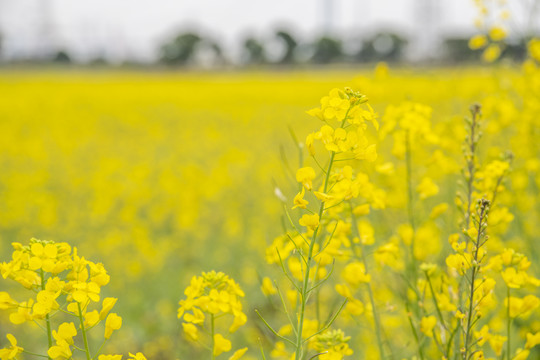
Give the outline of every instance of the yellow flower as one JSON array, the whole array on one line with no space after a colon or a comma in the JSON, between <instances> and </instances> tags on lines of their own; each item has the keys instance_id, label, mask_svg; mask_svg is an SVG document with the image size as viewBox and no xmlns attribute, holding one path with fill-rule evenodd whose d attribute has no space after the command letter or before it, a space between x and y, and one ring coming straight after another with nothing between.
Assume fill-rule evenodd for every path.
<instances>
[{"instance_id":1,"label":"yellow flower","mask_svg":"<svg viewBox=\"0 0 540 360\"><path fill-rule=\"evenodd\" d=\"M512 267L507 267L501 274L504 280L508 287L513 288L521 288L527 281L527 276L525 272L521 271L516 271L516 269Z\"/></svg>"},{"instance_id":2,"label":"yellow flower","mask_svg":"<svg viewBox=\"0 0 540 360\"><path fill-rule=\"evenodd\" d=\"M122 360L123 355L99 355L98 360Z\"/></svg>"},{"instance_id":3,"label":"yellow flower","mask_svg":"<svg viewBox=\"0 0 540 360\"><path fill-rule=\"evenodd\" d=\"M189 339L193 341L197 341L198 337L198 331L197 327L193 324L189 323L182 323L182 325L184 333L188 338Z\"/></svg>"},{"instance_id":4,"label":"yellow flower","mask_svg":"<svg viewBox=\"0 0 540 360\"><path fill-rule=\"evenodd\" d=\"M308 191L312 191L312 181L316 176L316 174L312 167L304 167L299 169L298 168L296 175L296 180L302 184Z\"/></svg>"},{"instance_id":5,"label":"yellow flower","mask_svg":"<svg viewBox=\"0 0 540 360\"><path fill-rule=\"evenodd\" d=\"M14 300L13 300L7 292L0 292L0 310L4 310L12 308L16 308L19 304Z\"/></svg>"},{"instance_id":6,"label":"yellow flower","mask_svg":"<svg viewBox=\"0 0 540 360\"><path fill-rule=\"evenodd\" d=\"M436 195L439 191L439 187L434 183L432 179L428 177L424 177L420 183L417 187L416 190L419 194L421 199L423 200L429 197Z\"/></svg>"},{"instance_id":7,"label":"yellow flower","mask_svg":"<svg viewBox=\"0 0 540 360\"><path fill-rule=\"evenodd\" d=\"M332 196L322 192L314 191L313 194L322 202L330 201L331 200L335 198Z\"/></svg>"},{"instance_id":8,"label":"yellow flower","mask_svg":"<svg viewBox=\"0 0 540 360\"><path fill-rule=\"evenodd\" d=\"M527 340L525 347L526 349L530 349L534 347L539 344L540 344L540 332L535 333L537 334L528 333L526 334Z\"/></svg>"},{"instance_id":9,"label":"yellow flower","mask_svg":"<svg viewBox=\"0 0 540 360\"><path fill-rule=\"evenodd\" d=\"M514 360L526 360L528 357L530 353L530 351L526 349L525 350L519 349L516 351L516 355L511 359Z\"/></svg>"},{"instance_id":10,"label":"yellow flower","mask_svg":"<svg viewBox=\"0 0 540 360\"><path fill-rule=\"evenodd\" d=\"M105 325L105 330L104 337L105 339L109 339L112 334L114 330L118 330L121 328L122 324L122 318L116 314L112 313L107 316L107 317Z\"/></svg>"},{"instance_id":11,"label":"yellow flower","mask_svg":"<svg viewBox=\"0 0 540 360\"><path fill-rule=\"evenodd\" d=\"M52 244L46 244L44 247L42 243L36 242L31 245L31 257L29 261L29 265L30 269L35 270L42 269L47 272L51 272L54 268L57 254L57 249L56 245Z\"/></svg>"},{"instance_id":12,"label":"yellow flower","mask_svg":"<svg viewBox=\"0 0 540 360\"><path fill-rule=\"evenodd\" d=\"M296 195L293 200L294 205L293 208L293 209L298 208L305 209L309 202L303 198L305 194L305 187L302 187L301 192Z\"/></svg>"},{"instance_id":13,"label":"yellow flower","mask_svg":"<svg viewBox=\"0 0 540 360\"><path fill-rule=\"evenodd\" d=\"M371 275L366 274L365 267L363 263L356 261L348 264L343 271L341 275L342 277L350 286L357 287L362 283L369 283L371 280Z\"/></svg>"},{"instance_id":14,"label":"yellow flower","mask_svg":"<svg viewBox=\"0 0 540 360\"><path fill-rule=\"evenodd\" d=\"M48 354L51 358L55 359L59 359L63 360L72 358L72 353L69 344L64 340L60 340L59 342L58 340L56 345L49 348L48 350Z\"/></svg>"},{"instance_id":15,"label":"yellow flower","mask_svg":"<svg viewBox=\"0 0 540 360\"><path fill-rule=\"evenodd\" d=\"M236 332L239 327L243 325L247 322L247 316L242 312L237 312L237 313L234 317L234 318L233 322L229 328L229 332L232 333Z\"/></svg>"},{"instance_id":16,"label":"yellow flower","mask_svg":"<svg viewBox=\"0 0 540 360\"><path fill-rule=\"evenodd\" d=\"M468 44L470 49L475 50L485 47L487 44L487 37L484 35L479 35L481 34L473 36L471 39L470 39Z\"/></svg>"},{"instance_id":17,"label":"yellow flower","mask_svg":"<svg viewBox=\"0 0 540 360\"><path fill-rule=\"evenodd\" d=\"M489 63L493 62L499 58L501 54L501 49L499 45L495 44L490 44L484 51L482 55L482 59L487 62Z\"/></svg>"},{"instance_id":18,"label":"yellow flower","mask_svg":"<svg viewBox=\"0 0 540 360\"><path fill-rule=\"evenodd\" d=\"M76 328L75 327L73 323L63 323L59 325L58 331L54 331L52 332L53 336L57 342L65 341L67 343L71 345L73 345L73 339L77 334Z\"/></svg>"},{"instance_id":19,"label":"yellow flower","mask_svg":"<svg viewBox=\"0 0 540 360\"><path fill-rule=\"evenodd\" d=\"M502 353L504 343L508 340L506 336L496 335L492 335L489 339L489 343L491 347L497 356L500 356Z\"/></svg>"},{"instance_id":20,"label":"yellow flower","mask_svg":"<svg viewBox=\"0 0 540 360\"><path fill-rule=\"evenodd\" d=\"M472 360L485 360L485 357L483 351L477 351L473 353Z\"/></svg>"},{"instance_id":21,"label":"yellow flower","mask_svg":"<svg viewBox=\"0 0 540 360\"><path fill-rule=\"evenodd\" d=\"M307 227L311 229L315 229L319 224L319 215L317 214L310 215L305 213L299 221L299 225Z\"/></svg>"},{"instance_id":22,"label":"yellow flower","mask_svg":"<svg viewBox=\"0 0 540 360\"><path fill-rule=\"evenodd\" d=\"M129 356L134 360L147 360L145 356L140 352L139 352L135 354L129 353Z\"/></svg>"},{"instance_id":23,"label":"yellow flower","mask_svg":"<svg viewBox=\"0 0 540 360\"><path fill-rule=\"evenodd\" d=\"M370 205L368 204L362 204L364 205L360 205L354 208L353 211L354 215L358 216L362 216L367 215L370 213Z\"/></svg>"},{"instance_id":24,"label":"yellow flower","mask_svg":"<svg viewBox=\"0 0 540 360\"><path fill-rule=\"evenodd\" d=\"M506 38L507 34L506 30L501 27L497 26L494 27L489 30L489 37L494 41L500 41Z\"/></svg>"},{"instance_id":25,"label":"yellow flower","mask_svg":"<svg viewBox=\"0 0 540 360\"><path fill-rule=\"evenodd\" d=\"M248 350L247 346L246 348L243 348L236 351L235 352L232 356L230 356L228 360L237 360L241 358L246 352Z\"/></svg>"},{"instance_id":26,"label":"yellow flower","mask_svg":"<svg viewBox=\"0 0 540 360\"><path fill-rule=\"evenodd\" d=\"M433 208L430 214L430 219L435 219L444 213L448 210L449 206L447 203L441 203Z\"/></svg>"},{"instance_id":27,"label":"yellow flower","mask_svg":"<svg viewBox=\"0 0 540 360\"><path fill-rule=\"evenodd\" d=\"M264 295L267 296L272 295L277 293L277 291L273 284L271 279L267 277L264 277L262 281L262 284L261 289Z\"/></svg>"},{"instance_id":28,"label":"yellow flower","mask_svg":"<svg viewBox=\"0 0 540 360\"><path fill-rule=\"evenodd\" d=\"M523 298L511 297L505 299L505 306L508 306L508 302L510 302L509 306L510 306L510 317L514 318L520 316L526 315L533 310L540 306L540 299L533 295L528 295Z\"/></svg>"},{"instance_id":29,"label":"yellow flower","mask_svg":"<svg viewBox=\"0 0 540 360\"><path fill-rule=\"evenodd\" d=\"M100 321L100 317L98 311L96 310L94 310L90 312L86 312L84 315L85 323L84 321L85 327L91 327L95 325Z\"/></svg>"},{"instance_id":30,"label":"yellow flower","mask_svg":"<svg viewBox=\"0 0 540 360\"><path fill-rule=\"evenodd\" d=\"M114 306L116 303L118 299L116 298L108 297L104 299L103 298L102 307L102 308L99 314L99 318L100 320L104 320L107 316L110 311Z\"/></svg>"},{"instance_id":31,"label":"yellow flower","mask_svg":"<svg viewBox=\"0 0 540 360\"><path fill-rule=\"evenodd\" d=\"M100 299L100 288L97 283L91 282L77 281L72 285L75 290L72 295L74 300L82 304L86 303L89 298L91 300L97 303Z\"/></svg>"},{"instance_id":32,"label":"yellow flower","mask_svg":"<svg viewBox=\"0 0 540 360\"><path fill-rule=\"evenodd\" d=\"M344 93L339 89L335 88L330 91L329 96L326 96L321 99L321 109L323 113L324 119L329 120L335 120L342 121L345 117L348 110L350 106L350 101L346 98Z\"/></svg>"},{"instance_id":33,"label":"yellow flower","mask_svg":"<svg viewBox=\"0 0 540 360\"><path fill-rule=\"evenodd\" d=\"M230 351L232 346L230 341L225 338L220 334L219 333L214 335L214 342L213 355L216 356L220 355L221 353Z\"/></svg>"},{"instance_id":34,"label":"yellow flower","mask_svg":"<svg viewBox=\"0 0 540 360\"><path fill-rule=\"evenodd\" d=\"M455 314L455 317L458 319L462 320L467 316L460 311L458 309Z\"/></svg>"},{"instance_id":35,"label":"yellow flower","mask_svg":"<svg viewBox=\"0 0 540 360\"><path fill-rule=\"evenodd\" d=\"M342 330L339 329L335 330L328 330L314 337L313 342L313 346L317 352L322 353L318 358L325 360L340 360L344 357L353 354L353 350L349 348L348 343L350 336L346 336Z\"/></svg>"},{"instance_id":36,"label":"yellow flower","mask_svg":"<svg viewBox=\"0 0 540 360\"><path fill-rule=\"evenodd\" d=\"M33 299L30 299L26 302L24 302L20 303L18 309L17 307L17 312L11 313L9 317L10 321L11 322L16 325L21 324L27 321L33 321L33 317L31 313L32 306L34 302Z\"/></svg>"},{"instance_id":37,"label":"yellow flower","mask_svg":"<svg viewBox=\"0 0 540 360\"><path fill-rule=\"evenodd\" d=\"M446 259L446 263L449 268L457 270L460 275L461 275L465 274L466 270L470 268L471 266L471 258L470 254L466 253L462 254L450 254Z\"/></svg>"},{"instance_id":38,"label":"yellow flower","mask_svg":"<svg viewBox=\"0 0 540 360\"><path fill-rule=\"evenodd\" d=\"M528 46L529 53L532 58L539 62L540 62L540 39L533 39L529 41Z\"/></svg>"},{"instance_id":39,"label":"yellow flower","mask_svg":"<svg viewBox=\"0 0 540 360\"><path fill-rule=\"evenodd\" d=\"M486 325L484 325L481 329L480 331L474 331L474 335L477 339L478 344L479 346L483 346L484 344L485 343L490 340L491 336L491 334L489 332L489 327Z\"/></svg>"},{"instance_id":40,"label":"yellow flower","mask_svg":"<svg viewBox=\"0 0 540 360\"><path fill-rule=\"evenodd\" d=\"M16 358L18 354L22 353L24 348L17 346L17 341L15 337L11 334L7 334L6 336L11 345L10 347L0 349L0 358L3 360L7 360Z\"/></svg>"},{"instance_id":41,"label":"yellow flower","mask_svg":"<svg viewBox=\"0 0 540 360\"><path fill-rule=\"evenodd\" d=\"M425 334L426 336L431 337L433 336L433 330L437 322L436 317L432 315L430 316L421 318L420 327L421 332Z\"/></svg>"}]
</instances>

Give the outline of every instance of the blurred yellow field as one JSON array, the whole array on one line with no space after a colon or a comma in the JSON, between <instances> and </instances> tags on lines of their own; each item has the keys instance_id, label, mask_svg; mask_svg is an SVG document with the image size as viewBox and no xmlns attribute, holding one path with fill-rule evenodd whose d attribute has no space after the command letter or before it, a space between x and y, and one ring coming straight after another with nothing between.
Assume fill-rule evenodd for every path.
<instances>
[{"instance_id":1,"label":"blurred yellow field","mask_svg":"<svg viewBox=\"0 0 540 360\"><path fill-rule=\"evenodd\" d=\"M376 69L215 73L47 71L0 73L0 249L5 278L15 241L24 245L32 238L70 244L86 259L103 264L111 280L100 296L118 298L114 311L124 319L120 328L103 347L103 354L138 352L153 360L209 358L206 348L192 341L197 323L176 312L191 278L212 270L224 272L234 280L229 291L235 298L243 289L243 310L233 314L237 322L245 312L247 322L232 335L221 333L233 343L231 351L220 338L210 337L214 352L219 341L224 344L217 357L226 359L238 349L249 347L243 359L261 359L261 346L268 358L289 359L296 350L266 328L255 309L283 336L294 338L299 330L289 326L273 281L277 283L292 314L299 314L299 301L280 266L280 257L293 280L303 283L306 267L302 239L320 228L326 240L316 244L310 283L330 277L310 298L303 333L316 333L337 311L343 298L349 299L330 329L342 329L350 340L336 332L330 340L315 336L307 345L306 360L320 352L319 359L361 358L416 359L461 358L459 341L451 345L452 327L469 329L460 315L466 314L459 278L475 270L487 300L475 298L481 315L467 340L468 359L498 358L511 359L540 358L536 346L540 322L537 293L539 248L536 228L539 220L540 154L540 70L531 62L522 68L490 67L479 68L389 69L382 63ZM348 135L325 135L323 125L339 128L339 122L329 121L326 102L319 111L308 114L331 89L349 87L367 96L371 109L353 92L335 90L326 101L345 100L347 110L362 105L357 123L344 126L349 115L335 115L345 132L358 127L357 133L366 136L365 147L347 147ZM470 226L463 226L465 204L485 196L492 202L483 259L475 258L471 243L461 245L456 238L484 236L475 227L469 210ZM28 350L43 353L47 339L36 324L44 318L27 319L28 324L14 325L8 315L14 308L5 304L0 319L1 332L15 334L20 344L32 337ZM474 187L465 198L456 197L457 191L467 195L467 134L466 116L478 117L482 134L476 153ZM0 287L19 303L28 300L28 290L4 279ZM338 191L348 171L353 171L357 194L343 197ZM322 204L320 219L302 217L317 213L318 207L308 211L298 197L302 189L309 204ZM88 333L97 350L101 344L103 331ZM509 293L515 303L530 302L510 315ZM298 174L298 168L314 168L314 176ZM324 347L339 338L340 352ZM481 104L481 114L468 112L472 103ZM305 138L313 133L314 146ZM497 283L488 289L488 279ZM222 312L232 314L227 304Z\"/></svg>"}]
</instances>

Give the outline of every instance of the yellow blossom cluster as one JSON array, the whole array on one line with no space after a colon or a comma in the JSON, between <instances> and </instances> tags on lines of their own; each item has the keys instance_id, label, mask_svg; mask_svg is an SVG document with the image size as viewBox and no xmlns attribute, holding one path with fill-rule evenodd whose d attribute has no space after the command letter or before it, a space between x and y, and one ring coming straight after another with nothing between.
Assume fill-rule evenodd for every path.
<instances>
[{"instance_id":1,"label":"yellow blossom cluster","mask_svg":"<svg viewBox=\"0 0 540 360\"><path fill-rule=\"evenodd\" d=\"M209 338L210 346L213 356L217 356L232 349L231 341L215 331L216 321L228 314L233 316L233 320L228 329L229 333L235 333L239 327L245 324L247 320L245 313L243 313L240 298L245 296L239 285L227 275L221 272L209 271L211 272L203 272L201 276L194 276L189 286L184 291L186 298L179 301L178 318L183 320L182 326L185 336L192 341L198 342L202 340L200 329L206 329L205 323L209 323L210 333L206 334ZM246 352L248 348L242 348L233 354L231 358L238 359Z\"/></svg>"},{"instance_id":2,"label":"yellow blossom cluster","mask_svg":"<svg viewBox=\"0 0 540 360\"><path fill-rule=\"evenodd\" d=\"M95 263L80 256L76 248L71 249L70 244L32 238L27 245L12 242L13 250L11 262L0 263L0 272L4 279L12 279L32 292L32 296L27 300L19 302L12 298L8 292L0 292L0 309L9 311L9 321L15 325L35 322L44 324L48 337L47 356L51 359L73 359L74 349L84 352L90 357L90 350L88 343L88 332L101 322L105 322L103 337L105 340L109 339L114 331L122 327L122 318L115 313L109 313L117 302L117 298L107 297L101 301L101 288L109 283L110 277L102 263ZM20 353L26 351L17 345L17 341L13 335L7 334L12 347L0 350L1 359L14 359ZM100 355L99 360L110 358L121 359L123 355ZM84 345L77 345L74 338L81 334ZM57 328L52 327L55 322L60 322ZM144 356L140 353L138 359L143 360Z\"/></svg>"}]
</instances>

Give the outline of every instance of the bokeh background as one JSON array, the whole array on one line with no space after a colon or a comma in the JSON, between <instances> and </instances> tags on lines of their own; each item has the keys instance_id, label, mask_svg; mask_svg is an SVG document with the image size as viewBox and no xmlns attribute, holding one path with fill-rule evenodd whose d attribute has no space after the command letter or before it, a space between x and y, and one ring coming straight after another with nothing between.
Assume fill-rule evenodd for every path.
<instances>
[{"instance_id":1,"label":"bokeh background","mask_svg":"<svg viewBox=\"0 0 540 360\"><path fill-rule=\"evenodd\" d=\"M468 38L476 32L478 26L502 16L499 12L482 13L477 6L483 2L468 0L406 0L402 1L384 0L337 0L257 1L239 0L217 1L119 0L112 3L104 0L75 2L65 0L1 0L0 7L1 59L8 62L51 62L102 65L107 62L116 65L149 65L161 64L202 68L275 64L316 64L339 63L357 64L373 61L435 61L449 63L479 59L467 46ZM524 57L525 53L525 40L538 30L539 22L538 7L534 0L488 1L487 8L503 8L512 16L507 19L509 35L506 52L514 58Z\"/></svg>"},{"instance_id":2,"label":"bokeh background","mask_svg":"<svg viewBox=\"0 0 540 360\"><path fill-rule=\"evenodd\" d=\"M282 193L290 201L295 194L294 171L299 162L294 137L301 140L319 125L306 113L333 87L351 86L367 94L375 111L382 116L387 105L412 100L433 106L434 130L448 138L445 149L458 165L463 135L461 120L471 102L482 101L495 120L489 134L511 129L504 140L487 140L484 156L494 156L506 145L522 139L527 130L512 127L520 116L516 103L505 96L509 88L517 98L529 90L521 80L518 65L526 56L526 41L539 30L540 10L539 1L513 1L497 5L512 15L508 18L499 12L480 14L473 0L348 1L344 0L130 1L0 0L0 256L7 262L13 241L24 242L33 237L71 243L89 259L105 263L112 280L104 295L119 297L117 312L124 317L124 327L107 346L118 351L143 350L149 359L195 358L201 353L183 339L175 308L192 276L212 269L230 274L245 290L250 330L238 335L237 343L256 344L264 333L253 312L255 307L276 311L260 290L262 276L279 277L279 270L264 263L265 249L282 230ZM481 52L469 49L469 39L491 21L505 21L508 36L501 59L493 66L481 65ZM397 210L373 216L379 221L377 234L386 239L406 214ZM455 192L456 165L441 172L436 179L447 186L441 197ZM537 209L514 230L522 237L531 237L533 222L538 220ZM390 179L401 169L394 173L377 173L390 197L401 190ZM450 213L440 236L445 240L457 222L455 213ZM387 138L379 162L365 171L392 159ZM417 155L435 173L440 158ZM4 316L0 321L2 332L15 331ZM0 290L16 291L2 280ZM537 254L531 239L525 249ZM532 169L522 164L523 174ZM395 200L396 210L403 204Z\"/></svg>"}]
</instances>

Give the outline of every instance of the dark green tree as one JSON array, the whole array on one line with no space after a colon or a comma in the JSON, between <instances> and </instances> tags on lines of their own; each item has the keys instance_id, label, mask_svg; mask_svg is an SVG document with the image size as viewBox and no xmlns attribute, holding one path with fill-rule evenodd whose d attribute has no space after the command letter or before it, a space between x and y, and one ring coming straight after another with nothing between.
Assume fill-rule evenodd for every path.
<instances>
[{"instance_id":1,"label":"dark green tree","mask_svg":"<svg viewBox=\"0 0 540 360\"><path fill-rule=\"evenodd\" d=\"M254 38L247 38L243 44L243 62L247 64L261 64L266 62L266 56L264 46L263 44Z\"/></svg>"},{"instance_id":2,"label":"dark green tree","mask_svg":"<svg viewBox=\"0 0 540 360\"><path fill-rule=\"evenodd\" d=\"M280 41L282 41L285 47L285 51L283 56L278 62L282 64L291 64L295 62L295 53L298 43L295 39L292 34L287 31L283 30L278 30L275 35Z\"/></svg>"},{"instance_id":3,"label":"dark green tree","mask_svg":"<svg viewBox=\"0 0 540 360\"><path fill-rule=\"evenodd\" d=\"M186 32L178 35L171 41L161 46L161 62L171 65L186 65L194 56L198 46L202 39L197 33L191 32Z\"/></svg>"},{"instance_id":4,"label":"dark green tree","mask_svg":"<svg viewBox=\"0 0 540 360\"><path fill-rule=\"evenodd\" d=\"M325 64L341 60L343 57L343 52L342 41L338 39L333 38L329 36L323 36L317 40L314 44L314 53L311 59L314 63L321 64Z\"/></svg>"}]
</instances>

